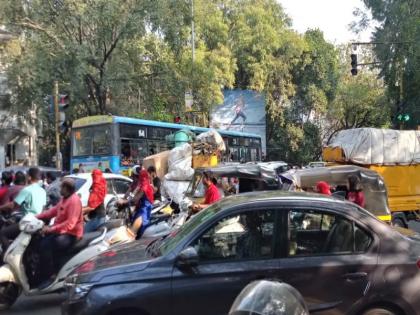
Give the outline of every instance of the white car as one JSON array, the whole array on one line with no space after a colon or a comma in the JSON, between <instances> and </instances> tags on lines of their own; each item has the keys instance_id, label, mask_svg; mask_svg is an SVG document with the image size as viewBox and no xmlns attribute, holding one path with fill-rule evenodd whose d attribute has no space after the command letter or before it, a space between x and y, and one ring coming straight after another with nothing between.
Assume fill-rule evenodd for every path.
<instances>
[{"instance_id":1,"label":"white car","mask_svg":"<svg viewBox=\"0 0 420 315\"><path fill-rule=\"evenodd\" d=\"M118 174L104 173L103 175L107 182L107 193L104 204L106 209L107 209L108 204L112 199L116 198L116 194L120 198L124 196L132 182L131 178ZM90 173L84 173L78 174L65 176L65 178L70 178L74 180L77 194L80 196L83 206L87 206L90 191L89 191L92 184L92 177ZM47 190L47 194L50 199L52 190L59 191L59 186L61 181L62 180L58 179L49 186Z\"/></svg>"}]
</instances>

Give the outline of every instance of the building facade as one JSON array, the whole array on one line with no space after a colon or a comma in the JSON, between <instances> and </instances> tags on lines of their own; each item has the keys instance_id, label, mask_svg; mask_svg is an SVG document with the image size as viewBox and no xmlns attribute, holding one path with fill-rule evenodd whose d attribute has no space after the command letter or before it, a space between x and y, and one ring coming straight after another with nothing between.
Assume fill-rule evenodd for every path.
<instances>
[{"instance_id":1,"label":"building facade","mask_svg":"<svg viewBox=\"0 0 420 315\"><path fill-rule=\"evenodd\" d=\"M36 165L38 162L37 145L36 114L36 110L31 110L24 116L20 116L13 114L13 110L8 105L11 94L10 90L8 89L6 71L7 73L7 64L2 63L5 45L11 40L15 38L11 33L0 29L0 170L7 166L20 165Z\"/></svg>"}]
</instances>

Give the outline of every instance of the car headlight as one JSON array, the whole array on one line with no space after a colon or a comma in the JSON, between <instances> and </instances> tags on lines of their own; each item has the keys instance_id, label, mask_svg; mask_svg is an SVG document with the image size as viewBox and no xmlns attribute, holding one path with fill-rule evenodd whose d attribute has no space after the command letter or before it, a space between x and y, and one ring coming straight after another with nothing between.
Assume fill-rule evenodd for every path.
<instances>
[{"instance_id":1,"label":"car headlight","mask_svg":"<svg viewBox=\"0 0 420 315\"><path fill-rule=\"evenodd\" d=\"M68 291L68 298L70 301L74 301L82 299L87 295L92 287L92 285L88 284L78 284L77 281L77 275L73 275L66 279L65 283L64 284Z\"/></svg>"},{"instance_id":2,"label":"car headlight","mask_svg":"<svg viewBox=\"0 0 420 315\"><path fill-rule=\"evenodd\" d=\"M90 291L92 287L92 285L86 284L77 284L71 287L67 287L69 288L68 295L68 299L71 301L76 301L82 299L87 296L87 295Z\"/></svg>"}]
</instances>

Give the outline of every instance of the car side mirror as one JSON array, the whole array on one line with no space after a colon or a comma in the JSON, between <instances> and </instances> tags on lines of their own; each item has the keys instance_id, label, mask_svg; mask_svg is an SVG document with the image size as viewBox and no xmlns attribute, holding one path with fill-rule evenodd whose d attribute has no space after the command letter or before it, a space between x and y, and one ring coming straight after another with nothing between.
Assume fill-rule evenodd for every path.
<instances>
[{"instance_id":1,"label":"car side mirror","mask_svg":"<svg viewBox=\"0 0 420 315\"><path fill-rule=\"evenodd\" d=\"M181 269L192 268L198 266L199 260L199 256L195 248L193 247L187 247L187 248L181 251L178 255L176 259L176 266Z\"/></svg>"}]
</instances>

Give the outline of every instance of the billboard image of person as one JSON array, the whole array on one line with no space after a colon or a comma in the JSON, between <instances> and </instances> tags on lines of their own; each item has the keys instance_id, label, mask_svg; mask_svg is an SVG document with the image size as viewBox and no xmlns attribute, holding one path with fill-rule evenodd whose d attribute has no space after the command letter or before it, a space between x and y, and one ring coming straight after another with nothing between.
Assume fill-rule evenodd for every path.
<instances>
[{"instance_id":1,"label":"billboard image of person","mask_svg":"<svg viewBox=\"0 0 420 315\"><path fill-rule=\"evenodd\" d=\"M234 119L233 119L227 129L228 131L236 121L240 118L242 118L242 124L241 126L242 130L246 121L247 117L244 112L245 103L244 98L242 95L236 100L235 101L235 105L234 109L235 115Z\"/></svg>"},{"instance_id":2,"label":"billboard image of person","mask_svg":"<svg viewBox=\"0 0 420 315\"><path fill-rule=\"evenodd\" d=\"M262 140L262 148L264 155L266 151L266 122L265 99L264 95L255 91L235 89L233 90L224 90L224 103L215 107L211 114L211 119L210 123L211 127L227 130L243 132L255 134L261 136Z\"/></svg>"}]
</instances>

